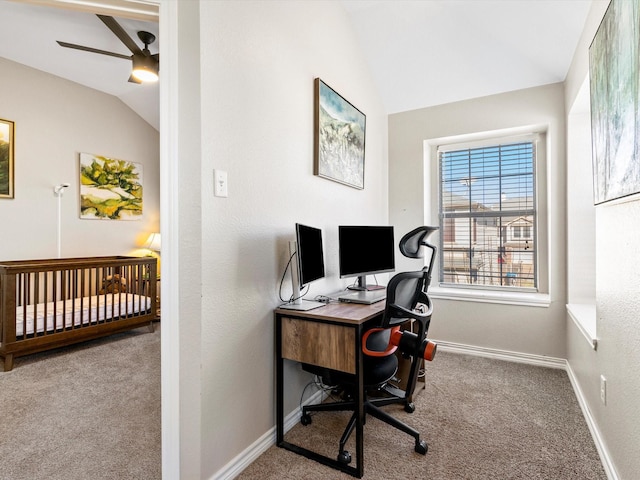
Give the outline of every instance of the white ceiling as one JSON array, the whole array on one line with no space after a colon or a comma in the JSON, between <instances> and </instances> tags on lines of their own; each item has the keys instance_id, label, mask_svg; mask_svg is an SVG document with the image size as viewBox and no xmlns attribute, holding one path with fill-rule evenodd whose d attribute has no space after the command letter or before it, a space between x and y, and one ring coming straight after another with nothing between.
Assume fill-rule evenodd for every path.
<instances>
[{"instance_id":1,"label":"white ceiling","mask_svg":"<svg viewBox=\"0 0 640 480\"><path fill-rule=\"evenodd\" d=\"M55 42L58 40L127 55L132 54L95 14L56 8L31 5L26 3L0 0L0 17L2 24L0 31L0 56L5 58L73 81L118 97L155 128L159 130L159 84L136 84L128 82L131 70L131 62L123 59L61 47ZM138 40L137 32L141 30L152 32L158 39L158 23L115 17L118 22L141 49L144 45ZM152 54L158 53L159 39L148 47Z\"/></svg>"},{"instance_id":2,"label":"white ceiling","mask_svg":"<svg viewBox=\"0 0 640 480\"><path fill-rule=\"evenodd\" d=\"M341 0L351 18L358 39L388 113L393 113L487 95L564 81L592 1L586 0ZM5 0L0 0L0 56L62 77L118 97L154 127L159 129L159 109L158 84L137 85L128 82L131 64L126 60L59 47L55 41L59 40L129 55L129 51L94 14L40 6ZM134 40L138 41L136 31L145 30L158 35L158 23L116 17L118 21ZM152 53L158 52L157 40L150 48Z\"/></svg>"},{"instance_id":3,"label":"white ceiling","mask_svg":"<svg viewBox=\"0 0 640 480\"><path fill-rule=\"evenodd\" d=\"M591 5L590 0L341 0L352 17L353 24L387 112L394 113L472 98L564 81Z\"/></svg>"}]
</instances>

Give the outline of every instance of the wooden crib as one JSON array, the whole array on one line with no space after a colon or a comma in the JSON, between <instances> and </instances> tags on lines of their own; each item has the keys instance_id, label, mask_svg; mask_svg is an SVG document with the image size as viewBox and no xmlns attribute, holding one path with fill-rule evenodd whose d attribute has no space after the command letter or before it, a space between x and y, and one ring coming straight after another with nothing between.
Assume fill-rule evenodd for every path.
<instances>
[{"instance_id":1,"label":"wooden crib","mask_svg":"<svg viewBox=\"0 0 640 480\"><path fill-rule=\"evenodd\" d=\"M157 260L153 257L137 257L112 256L108 257L51 259L0 262L0 355L4 360L4 371L11 371L15 357L60 347L147 325L153 330L152 322L156 317Z\"/></svg>"}]
</instances>

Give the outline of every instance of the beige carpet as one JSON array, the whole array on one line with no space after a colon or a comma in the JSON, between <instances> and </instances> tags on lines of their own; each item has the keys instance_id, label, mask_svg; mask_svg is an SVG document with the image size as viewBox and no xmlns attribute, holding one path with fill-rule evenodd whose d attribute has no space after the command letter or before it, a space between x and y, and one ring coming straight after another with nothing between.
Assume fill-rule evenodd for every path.
<instances>
[{"instance_id":1,"label":"beige carpet","mask_svg":"<svg viewBox=\"0 0 640 480\"><path fill-rule=\"evenodd\" d=\"M426 389L416 397L416 411L412 414L405 413L400 405L384 407L399 418L417 428L430 446L426 457L415 453L413 439L369 416L365 428L364 461L365 479L506 480L510 479L579 480L606 480L606 475L565 371L462 355L440 352L427 367ZM244 480L291 479L347 479L353 477L277 447L272 447L236 478ZM338 441L348 415L324 412L315 414L311 426L295 426L284 438L334 457L338 449ZM355 445L347 448L355 456Z\"/></svg>"},{"instance_id":2,"label":"beige carpet","mask_svg":"<svg viewBox=\"0 0 640 480\"><path fill-rule=\"evenodd\" d=\"M413 439L370 417L365 426L365 479L506 480L512 479L577 480L603 480L607 479L567 376L563 371L462 355L439 352L434 362L428 365L427 388L416 397L416 412L407 415L399 405L385 408L420 430L430 446L426 457L413 452ZM160 335L158 323L152 335L146 328L77 346L16 359L13 372L0 372L0 480L153 480L161 478L160 401ZM354 478L282 449L273 446L237 477L244 480L292 479L343 479ZM309 427L298 425L287 434L288 439L334 455L347 415L318 413ZM355 455L353 442L347 448Z\"/></svg>"},{"instance_id":3,"label":"beige carpet","mask_svg":"<svg viewBox=\"0 0 640 480\"><path fill-rule=\"evenodd\" d=\"M160 375L160 328L157 322L155 332L150 334L147 327L55 351L17 358L12 372L0 372L0 480L152 480L161 478Z\"/></svg>"}]
</instances>

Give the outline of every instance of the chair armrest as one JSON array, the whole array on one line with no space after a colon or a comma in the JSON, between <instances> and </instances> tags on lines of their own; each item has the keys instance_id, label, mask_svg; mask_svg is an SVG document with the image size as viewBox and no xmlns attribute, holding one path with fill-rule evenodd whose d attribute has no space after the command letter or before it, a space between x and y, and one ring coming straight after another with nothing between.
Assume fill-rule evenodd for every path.
<instances>
[{"instance_id":1,"label":"chair armrest","mask_svg":"<svg viewBox=\"0 0 640 480\"><path fill-rule=\"evenodd\" d=\"M405 308L401 306L394 304L388 306L391 312L391 317L395 318L418 319L428 319L432 315L433 311L433 307L431 302L428 296L424 294L424 297L421 297L419 303L426 307L426 311L421 311L417 309L411 310Z\"/></svg>"},{"instance_id":2,"label":"chair armrest","mask_svg":"<svg viewBox=\"0 0 640 480\"><path fill-rule=\"evenodd\" d=\"M396 351L398 347L390 342L388 344L386 349L382 351L371 350L367 348L367 340L370 335L377 332L389 330L385 328L373 328L368 330L363 334L362 341L362 351L367 355L373 357L384 357L392 354ZM401 327L397 326L392 328L390 338L393 338L394 333L399 332Z\"/></svg>"}]
</instances>

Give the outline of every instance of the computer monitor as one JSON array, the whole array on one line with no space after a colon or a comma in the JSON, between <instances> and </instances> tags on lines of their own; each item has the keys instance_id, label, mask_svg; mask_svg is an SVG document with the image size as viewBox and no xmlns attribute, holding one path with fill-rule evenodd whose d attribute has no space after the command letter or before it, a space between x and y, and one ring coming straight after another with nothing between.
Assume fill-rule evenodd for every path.
<instances>
[{"instance_id":1,"label":"computer monitor","mask_svg":"<svg viewBox=\"0 0 640 480\"><path fill-rule=\"evenodd\" d=\"M376 289L375 285L367 285L365 276L380 273L391 272L395 270L395 252L394 231L392 226L339 226L339 270L340 278L353 277L358 277L357 284L348 288L358 290Z\"/></svg>"},{"instance_id":2,"label":"computer monitor","mask_svg":"<svg viewBox=\"0 0 640 480\"><path fill-rule=\"evenodd\" d=\"M324 257L322 239L322 232L320 229L296 223L296 237L297 249L296 253L299 278L299 287L302 288L306 285L325 276Z\"/></svg>"},{"instance_id":3,"label":"computer monitor","mask_svg":"<svg viewBox=\"0 0 640 480\"><path fill-rule=\"evenodd\" d=\"M321 279L325 276L324 259L322 237L322 231L317 228L297 223L295 224L296 235L296 240L289 243L290 253L296 259L291 262L291 275L293 292L291 301L279 307L282 308L296 310L309 310L314 308L318 308L326 304L320 302L310 301L302 298L301 289L313 281Z\"/></svg>"}]
</instances>

